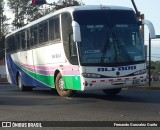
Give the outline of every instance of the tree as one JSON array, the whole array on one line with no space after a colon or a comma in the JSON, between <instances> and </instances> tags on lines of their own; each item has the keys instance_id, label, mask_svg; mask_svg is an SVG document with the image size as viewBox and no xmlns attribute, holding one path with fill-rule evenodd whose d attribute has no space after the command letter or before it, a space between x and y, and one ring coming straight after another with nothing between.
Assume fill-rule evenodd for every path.
<instances>
[{"instance_id":1,"label":"tree","mask_svg":"<svg viewBox=\"0 0 160 130\"><path fill-rule=\"evenodd\" d=\"M0 3L0 60L4 58L4 37L7 33L7 23L6 25L7 18L5 14L4 16L4 0L1 0Z\"/></svg>"},{"instance_id":2,"label":"tree","mask_svg":"<svg viewBox=\"0 0 160 130\"><path fill-rule=\"evenodd\" d=\"M39 3L39 5L46 4L46 0L32 0L32 4L38 5Z\"/></svg>"},{"instance_id":3,"label":"tree","mask_svg":"<svg viewBox=\"0 0 160 130\"><path fill-rule=\"evenodd\" d=\"M6 21L8 20L6 16L5 14L4 16L4 0L1 0L0 3L0 36L6 34L7 32L7 28L6 30L7 26Z\"/></svg>"},{"instance_id":4,"label":"tree","mask_svg":"<svg viewBox=\"0 0 160 130\"><path fill-rule=\"evenodd\" d=\"M15 13L14 21L13 19L12 25L17 29L24 26L25 25L29 22L30 22L39 18L43 16L43 9L40 9L40 6L34 5L31 3L31 0L8 0L8 5L10 8L11 10L12 8L14 15Z\"/></svg>"},{"instance_id":5,"label":"tree","mask_svg":"<svg viewBox=\"0 0 160 130\"><path fill-rule=\"evenodd\" d=\"M43 6L42 6L38 4L39 5L32 4L32 0L8 0L8 6L9 6L11 10L12 8L14 15L15 13L14 21L13 19L12 25L17 29L25 25L30 22L35 20L45 15L51 13L49 12L54 12L54 11L65 7L81 5L81 3L76 0L59 0L56 4L55 2L52 4L48 4L54 7L52 9L48 8L43 8Z\"/></svg>"},{"instance_id":6,"label":"tree","mask_svg":"<svg viewBox=\"0 0 160 130\"><path fill-rule=\"evenodd\" d=\"M15 28L19 28L25 25L25 21L26 9L27 11L26 5L28 5L28 2L31 0L8 0L8 5L10 8L11 9L12 9L14 14L15 14L14 20L13 20L12 24Z\"/></svg>"},{"instance_id":7,"label":"tree","mask_svg":"<svg viewBox=\"0 0 160 130\"><path fill-rule=\"evenodd\" d=\"M74 6L84 5L84 3L81 3L77 0L59 0L55 5L55 10L56 10L67 7Z\"/></svg>"},{"instance_id":8,"label":"tree","mask_svg":"<svg viewBox=\"0 0 160 130\"><path fill-rule=\"evenodd\" d=\"M47 5L53 6L51 8L47 7L49 8L43 8L43 5L38 3L39 4L36 4L32 2L32 4L29 4L29 6L27 12L27 21L30 22L39 18L45 15L60 9L66 7L72 6L76 6L84 4L85 3L81 3L76 0L60 0L56 3L54 2L50 4L48 3Z\"/></svg>"},{"instance_id":9,"label":"tree","mask_svg":"<svg viewBox=\"0 0 160 130\"><path fill-rule=\"evenodd\" d=\"M25 7L27 8L26 13L26 17L27 23L35 20L43 16L44 15L43 12L44 8L43 10L39 5L34 5L31 3L27 3L29 4Z\"/></svg>"},{"instance_id":10,"label":"tree","mask_svg":"<svg viewBox=\"0 0 160 130\"><path fill-rule=\"evenodd\" d=\"M3 18L4 20L3 16L4 6L4 2L2 1L0 1L0 35L3 35L1 34L3 31Z\"/></svg>"}]
</instances>

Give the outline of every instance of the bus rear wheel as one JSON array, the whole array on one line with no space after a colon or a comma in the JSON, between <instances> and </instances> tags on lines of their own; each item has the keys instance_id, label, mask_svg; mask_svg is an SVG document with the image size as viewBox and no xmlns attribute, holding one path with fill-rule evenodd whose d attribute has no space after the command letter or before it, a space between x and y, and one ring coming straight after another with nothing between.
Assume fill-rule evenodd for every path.
<instances>
[{"instance_id":1,"label":"bus rear wheel","mask_svg":"<svg viewBox=\"0 0 160 130\"><path fill-rule=\"evenodd\" d=\"M114 89L104 89L103 92L108 95L111 96L116 95L121 92L122 88L118 88Z\"/></svg>"},{"instance_id":2,"label":"bus rear wheel","mask_svg":"<svg viewBox=\"0 0 160 130\"><path fill-rule=\"evenodd\" d=\"M22 83L22 79L20 75L18 75L17 81L19 89L21 90L19 91L31 91L32 89L32 87L28 87L23 85Z\"/></svg>"},{"instance_id":3,"label":"bus rear wheel","mask_svg":"<svg viewBox=\"0 0 160 130\"><path fill-rule=\"evenodd\" d=\"M59 95L63 97L69 97L73 95L73 90L66 90L64 87L64 81L63 81L61 73L57 73L59 74L56 76L56 89Z\"/></svg>"}]
</instances>

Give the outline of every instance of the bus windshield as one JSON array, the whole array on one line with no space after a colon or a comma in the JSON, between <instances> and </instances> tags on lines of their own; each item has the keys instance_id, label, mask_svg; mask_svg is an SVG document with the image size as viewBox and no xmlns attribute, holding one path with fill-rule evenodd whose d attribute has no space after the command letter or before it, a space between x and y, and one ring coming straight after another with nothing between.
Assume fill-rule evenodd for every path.
<instances>
[{"instance_id":1,"label":"bus windshield","mask_svg":"<svg viewBox=\"0 0 160 130\"><path fill-rule=\"evenodd\" d=\"M79 43L80 61L82 65L116 65L116 63L121 64L131 64L135 63L144 62L145 58L144 53L144 46L143 41L139 27L137 24L137 20L133 11L126 11L112 10L108 11L104 10L99 10L101 11L78 11L74 13L75 22L76 21L80 24L81 38L81 43Z\"/></svg>"}]
</instances>

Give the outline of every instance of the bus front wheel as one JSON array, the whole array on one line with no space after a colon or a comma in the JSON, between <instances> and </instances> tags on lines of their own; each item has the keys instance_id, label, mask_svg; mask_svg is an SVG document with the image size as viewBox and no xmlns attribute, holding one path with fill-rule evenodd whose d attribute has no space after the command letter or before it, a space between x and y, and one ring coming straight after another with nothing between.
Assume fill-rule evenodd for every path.
<instances>
[{"instance_id":1,"label":"bus front wheel","mask_svg":"<svg viewBox=\"0 0 160 130\"><path fill-rule=\"evenodd\" d=\"M108 95L110 96L117 95L119 93L121 93L119 92L123 89L121 88L117 88L115 89L104 89L103 92Z\"/></svg>"},{"instance_id":2,"label":"bus front wheel","mask_svg":"<svg viewBox=\"0 0 160 130\"><path fill-rule=\"evenodd\" d=\"M59 95L65 97L69 97L73 95L73 90L66 90L64 87L64 81L63 81L61 73L57 73L59 74L56 76L56 89Z\"/></svg>"}]
</instances>

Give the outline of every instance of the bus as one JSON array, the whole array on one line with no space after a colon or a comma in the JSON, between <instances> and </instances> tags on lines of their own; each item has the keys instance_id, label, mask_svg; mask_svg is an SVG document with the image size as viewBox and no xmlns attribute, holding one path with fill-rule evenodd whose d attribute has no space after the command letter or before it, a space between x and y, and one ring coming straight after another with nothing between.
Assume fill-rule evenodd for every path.
<instances>
[{"instance_id":1,"label":"bus","mask_svg":"<svg viewBox=\"0 0 160 130\"><path fill-rule=\"evenodd\" d=\"M96 90L103 90L104 93L108 95L115 95L119 93L122 88L143 85L147 83L147 76L144 46L144 43L140 29L142 24L146 24L149 29L151 38L155 37L154 27L150 21L145 20L139 21L135 13L132 9L127 7L94 5L96 6L83 5L85 6L77 6L64 8L47 15L37 20L32 22L21 28L9 34L5 38L5 52L6 70L8 82L18 86L21 91L31 90L36 87L48 87L57 91L60 96L66 96L64 97L72 96L75 91Z\"/></svg>"}]
</instances>

